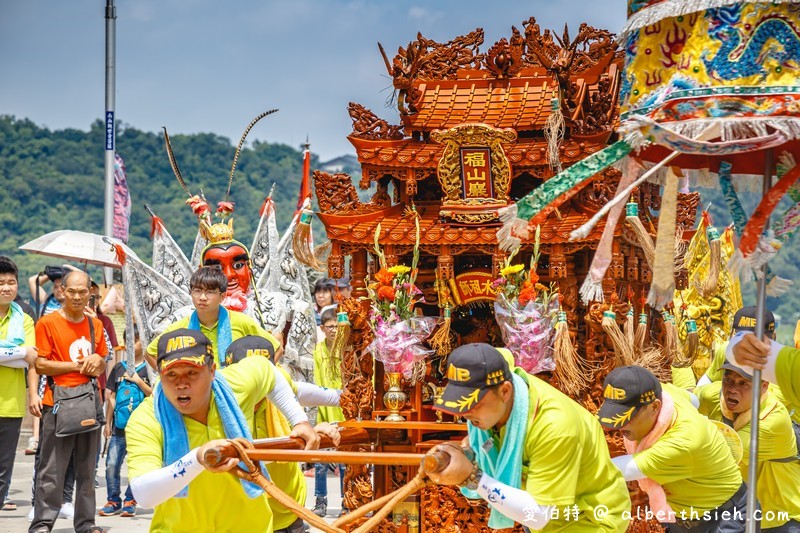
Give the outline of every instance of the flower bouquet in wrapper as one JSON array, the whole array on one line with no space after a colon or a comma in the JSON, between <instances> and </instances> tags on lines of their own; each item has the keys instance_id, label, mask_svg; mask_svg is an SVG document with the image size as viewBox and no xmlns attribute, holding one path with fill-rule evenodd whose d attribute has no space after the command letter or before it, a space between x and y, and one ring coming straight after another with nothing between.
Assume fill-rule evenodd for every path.
<instances>
[{"instance_id":1,"label":"flower bouquet in wrapper","mask_svg":"<svg viewBox=\"0 0 800 533\"><path fill-rule=\"evenodd\" d=\"M372 302L371 321L375 339L367 348L375 359L382 362L387 373L400 373L407 379L414 381L422 377L419 372L424 372L424 364L419 364L434 351L423 344L433 331L437 322L436 318L415 315L414 306L422 299L422 293L415 284L419 254L417 245L415 244L411 267L404 265L387 267L384 255L378 243L378 239L381 229L379 224L375 234L375 251L380 263L380 269L374 276L375 281L367 287L369 298ZM416 230L416 244L419 240L419 227L417 221Z\"/></svg>"},{"instance_id":2,"label":"flower bouquet in wrapper","mask_svg":"<svg viewBox=\"0 0 800 533\"><path fill-rule=\"evenodd\" d=\"M512 253L506 261L500 277L494 282L497 292L495 303L495 318L500 328L505 345L514 355L515 365L532 374L554 370L553 342L559 307L556 291L539 283L536 267L539 257L539 230L537 226L534 251L528 271L523 264L510 264L517 252Z\"/></svg>"}]
</instances>

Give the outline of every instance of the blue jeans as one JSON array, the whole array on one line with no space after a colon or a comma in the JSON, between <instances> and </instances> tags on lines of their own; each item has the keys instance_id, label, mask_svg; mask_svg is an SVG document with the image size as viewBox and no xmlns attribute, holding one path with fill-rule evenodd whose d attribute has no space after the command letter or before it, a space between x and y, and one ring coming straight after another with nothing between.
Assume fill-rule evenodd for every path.
<instances>
[{"instance_id":1,"label":"blue jeans","mask_svg":"<svg viewBox=\"0 0 800 533\"><path fill-rule=\"evenodd\" d=\"M120 498L121 482L121 468L126 455L126 440L124 436L120 436L112 435L109 442L106 459L107 501L117 503L122 503ZM134 500L130 486L128 486L125 495L125 501Z\"/></svg>"},{"instance_id":2,"label":"blue jeans","mask_svg":"<svg viewBox=\"0 0 800 533\"><path fill-rule=\"evenodd\" d=\"M329 463L315 463L315 497L327 497L327 472L329 467ZM340 481L340 491L343 495L343 483L345 471L345 465L332 465L339 467Z\"/></svg>"}]
</instances>

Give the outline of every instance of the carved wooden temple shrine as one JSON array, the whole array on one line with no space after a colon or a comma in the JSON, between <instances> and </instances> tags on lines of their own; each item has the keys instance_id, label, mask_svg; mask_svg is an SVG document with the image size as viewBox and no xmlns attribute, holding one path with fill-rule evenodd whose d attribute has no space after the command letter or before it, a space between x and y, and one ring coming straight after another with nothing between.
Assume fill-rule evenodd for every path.
<instances>
[{"instance_id":1,"label":"carved wooden temple shrine","mask_svg":"<svg viewBox=\"0 0 800 533\"><path fill-rule=\"evenodd\" d=\"M455 303L452 321L453 345L472 342L502 343L493 315L493 284L507 256L497 245L498 209L526 195L555 174L559 165L566 167L604 148L611 140L616 123L621 52L616 52L613 34L582 24L574 38L541 30L533 17L484 52L481 28L443 44L418 36L390 60L380 47L394 85L400 125L391 125L355 102L348 106L354 129L348 138L355 148L363 173L359 188L376 190L369 201L362 202L349 175L314 172L319 215L332 245L328 263L329 275L335 279L350 274L355 297L366 296L365 281L378 270L373 252L375 232L388 264L411 264L416 217L420 226L418 283L425 297L422 313L437 316L441 311L439 283L447 283ZM581 191L549 217L541 227L541 254L537 272L543 283L554 282L563 296L562 304L580 355L596 369L592 386L576 399L594 413L602 396L602 380L615 363L612 348L600 326L602 311L596 304L587 309L577 296L604 227L602 222L584 239L570 243L569 233L584 223L613 196L621 173L611 167L594 177ZM382 365L363 352L371 338L364 301L353 298L342 303L352 322L351 341L342 366L357 370L345 373L342 406L347 419L382 432L379 450L424 452L443 439L461 439L466 427L446 414L440 422L431 407L436 389L442 382L443 360L429 361L424 381L406 385L408 400L402 412L407 422L386 422L382 398L385 386ZM454 487L425 488L416 499L397 507L382 531L487 531L488 508L481 502L468 502ZM604 282L605 295L646 292L652 274L635 237L621 224L617 225L612 264ZM375 468L374 487L367 467L347 469L345 507L353 508L404 483L416 472L406 467ZM654 231L660 202L658 185L646 184L635 193L644 225ZM562 112L567 132L558 146L558 164L552 164L544 131L551 113ZM693 228L698 198L686 195L680 199L679 222L687 231ZM524 242L515 262L527 263L532 255L533 241ZM623 320L629 304L623 295L617 315ZM621 453L621 440L612 439L612 448ZM633 524L630 530L645 531L646 524ZM643 498L634 493L634 506Z\"/></svg>"}]
</instances>

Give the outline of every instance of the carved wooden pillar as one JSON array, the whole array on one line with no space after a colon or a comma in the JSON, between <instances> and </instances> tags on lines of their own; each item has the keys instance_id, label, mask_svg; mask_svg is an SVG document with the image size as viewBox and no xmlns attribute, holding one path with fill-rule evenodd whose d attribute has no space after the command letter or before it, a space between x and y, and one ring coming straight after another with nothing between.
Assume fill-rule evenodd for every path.
<instances>
[{"instance_id":1,"label":"carved wooden pillar","mask_svg":"<svg viewBox=\"0 0 800 533\"><path fill-rule=\"evenodd\" d=\"M417 182L415 174L415 170L412 168L408 168L406 177L405 186L405 192L406 196L409 200L416 196L417 192Z\"/></svg>"},{"instance_id":2,"label":"carved wooden pillar","mask_svg":"<svg viewBox=\"0 0 800 533\"><path fill-rule=\"evenodd\" d=\"M396 266L398 263L398 257L396 251L396 247L393 245L386 245L385 248L384 257L386 262L386 266L389 267Z\"/></svg>"},{"instance_id":3,"label":"carved wooden pillar","mask_svg":"<svg viewBox=\"0 0 800 533\"><path fill-rule=\"evenodd\" d=\"M340 243L336 241L332 241L331 251L327 260L328 270L328 275L333 279L339 279L345 276L344 267L344 259L341 253L341 248Z\"/></svg>"},{"instance_id":4,"label":"carved wooden pillar","mask_svg":"<svg viewBox=\"0 0 800 533\"><path fill-rule=\"evenodd\" d=\"M356 298L368 296L367 295L365 280L367 273L367 251L364 249L358 249L352 253L350 266L351 270L351 276L352 296Z\"/></svg>"},{"instance_id":5,"label":"carved wooden pillar","mask_svg":"<svg viewBox=\"0 0 800 533\"><path fill-rule=\"evenodd\" d=\"M639 279L639 260L635 253L635 251L632 246L629 252L626 257L626 279L632 282Z\"/></svg>"},{"instance_id":6,"label":"carved wooden pillar","mask_svg":"<svg viewBox=\"0 0 800 533\"><path fill-rule=\"evenodd\" d=\"M614 279L623 279L625 274L624 265L624 258L619 245L618 239L615 239L612 245L612 259L608 274Z\"/></svg>"},{"instance_id":7,"label":"carved wooden pillar","mask_svg":"<svg viewBox=\"0 0 800 533\"><path fill-rule=\"evenodd\" d=\"M443 281L454 277L454 260L450 252L450 247L446 245L442 245L441 253L437 259L437 265L439 276Z\"/></svg>"},{"instance_id":8,"label":"carved wooden pillar","mask_svg":"<svg viewBox=\"0 0 800 533\"><path fill-rule=\"evenodd\" d=\"M567 277L568 273L566 257L564 253L563 245L559 243L555 243L552 248L552 252L549 257L549 276L554 279L563 279Z\"/></svg>"},{"instance_id":9,"label":"carved wooden pillar","mask_svg":"<svg viewBox=\"0 0 800 533\"><path fill-rule=\"evenodd\" d=\"M494 278L500 277L500 272L503 268L507 255L502 251L496 247L494 252L492 256L492 274Z\"/></svg>"}]
</instances>

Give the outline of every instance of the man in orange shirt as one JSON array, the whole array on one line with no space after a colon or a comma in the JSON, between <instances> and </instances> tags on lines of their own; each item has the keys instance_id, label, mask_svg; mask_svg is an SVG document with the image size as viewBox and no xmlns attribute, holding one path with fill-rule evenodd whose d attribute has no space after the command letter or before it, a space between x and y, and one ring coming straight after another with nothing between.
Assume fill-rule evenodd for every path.
<instances>
[{"instance_id":1,"label":"man in orange shirt","mask_svg":"<svg viewBox=\"0 0 800 533\"><path fill-rule=\"evenodd\" d=\"M90 278L84 271L67 272L62 281L66 297L62 309L41 318L36 326L36 343L39 353L35 364L38 374L50 376L57 386L72 387L83 384L105 371L105 359L107 352L101 321L83 314L90 297ZM90 533L104 530L94 525L95 509L94 474L96 462L99 428L88 432L62 437L56 437L56 416L53 412L53 396L49 387L43 400L40 449L41 457L37 475L34 517L28 532L49 533L59 515L65 474L73 453L76 482L74 528L77 533Z\"/></svg>"}]
</instances>

